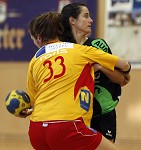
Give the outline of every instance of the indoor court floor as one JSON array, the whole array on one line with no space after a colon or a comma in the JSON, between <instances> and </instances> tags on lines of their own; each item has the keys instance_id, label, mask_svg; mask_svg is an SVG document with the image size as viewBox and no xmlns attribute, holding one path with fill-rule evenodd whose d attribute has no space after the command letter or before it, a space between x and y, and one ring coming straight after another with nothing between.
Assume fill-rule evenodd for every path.
<instances>
[{"instance_id":1,"label":"indoor court floor","mask_svg":"<svg viewBox=\"0 0 141 150\"><path fill-rule=\"evenodd\" d=\"M10 141L12 140L0 140L0 150L34 150L31 146L29 142L29 141L24 139L23 141L21 140L16 141L14 140ZM119 149L120 150L141 150L141 143L133 142L126 143L122 142L118 142L118 139L116 144Z\"/></svg>"}]
</instances>

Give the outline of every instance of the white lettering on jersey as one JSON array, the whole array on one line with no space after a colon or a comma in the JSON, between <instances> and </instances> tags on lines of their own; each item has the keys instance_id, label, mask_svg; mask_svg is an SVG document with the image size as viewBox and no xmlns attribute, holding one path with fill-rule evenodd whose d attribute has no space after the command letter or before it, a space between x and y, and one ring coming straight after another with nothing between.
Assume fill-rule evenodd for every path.
<instances>
[{"instance_id":1,"label":"white lettering on jersey","mask_svg":"<svg viewBox=\"0 0 141 150\"><path fill-rule=\"evenodd\" d=\"M48 53L47 54L40 57L40 61L46 60L47 59L58 54L61 54L69 52L66 50L68 49L62 49Z\"/></svg>"},{"instance_id":2,"label":"white lettering on jersey","mask_svg":"<svg viewBox=\"0 0 141 150\"><path fill-rule=\"evenodd\" d=\"M45 48L46 53L48 53L59 50L59 49L68 48L73 48L73 43L65 42L61 42L63 43L55 43L46 45Z\"/></svg>"},{"instance_id":3,"label":"white lettering on jersey","mask_svg":"<svg viewBox=\"0 0 141 150\"><path fill-rule=\"evenodd\" d=\"M67 48L73 48L74 46L74 44L72 43L67 42L64 42L60 43L54 43L46 45L40 48L35 55L36 58L40 57L40 61L44 60L42 59L47 59L58 54L68 53L67 52Z\"/></svg>"}]
</instances>

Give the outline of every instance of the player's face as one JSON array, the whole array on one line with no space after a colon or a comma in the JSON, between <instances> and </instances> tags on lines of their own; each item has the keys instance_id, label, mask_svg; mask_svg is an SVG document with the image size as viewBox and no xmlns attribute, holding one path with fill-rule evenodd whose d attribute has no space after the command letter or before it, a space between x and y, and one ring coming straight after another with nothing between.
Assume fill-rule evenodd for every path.
<instances>
[{"instance_id":1,"label":"player's face","mask_svg":"<svg viewBox=\"0 0 141 150\"><path fill-rule=\"evenodd\" d=\"M76 32L80 32L84 34L85 35L92 33L91 32L91 26L93 22L93 20L91 19L89 11L87 7L83 6L81 8L81 12L78 17L79 18L75 19L74 28L76 31Z\"/></svg>"}]
</instances>

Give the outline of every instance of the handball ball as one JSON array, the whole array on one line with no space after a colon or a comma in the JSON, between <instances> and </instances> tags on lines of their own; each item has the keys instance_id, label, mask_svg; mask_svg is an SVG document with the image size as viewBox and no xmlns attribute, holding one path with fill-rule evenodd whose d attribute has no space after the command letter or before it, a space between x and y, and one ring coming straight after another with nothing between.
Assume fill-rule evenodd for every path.
<instances>
[{"instance_id":1,"label":"handball ball","mask_svg":"<svg viewBox=\"0 0 141 150\"><path fill-rule=\"evenodd\" d=\"M26 109L31 108L30 103L30 99L28 95L28 94L23 91L19 90L14 90L10 92L7 96L5 102L6 107L8 111L9 112L14 115L16 116L23 115L22 112L22 110Z\"/></svg>"}]
</instances>

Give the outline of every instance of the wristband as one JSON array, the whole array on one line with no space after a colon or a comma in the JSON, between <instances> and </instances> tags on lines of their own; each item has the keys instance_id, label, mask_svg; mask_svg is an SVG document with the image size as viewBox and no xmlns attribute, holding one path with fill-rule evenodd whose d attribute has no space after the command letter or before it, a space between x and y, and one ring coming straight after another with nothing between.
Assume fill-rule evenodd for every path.
<instances>
[{"instance_id":1,"label":"wristband","mask_svg":"<svg viewBox=\"0 0 141 150\"><path fill-rule=\"evenodd\" d=\"M130 72L131 68L131 64L128 62L130 66L130 68L126 71L122 71L123 73L127 73L126 74Z\"/></svg>"}]
</instances>

